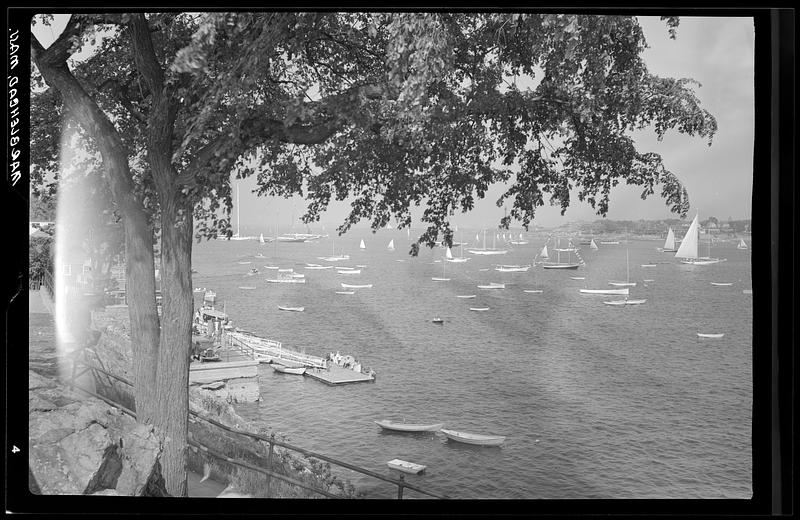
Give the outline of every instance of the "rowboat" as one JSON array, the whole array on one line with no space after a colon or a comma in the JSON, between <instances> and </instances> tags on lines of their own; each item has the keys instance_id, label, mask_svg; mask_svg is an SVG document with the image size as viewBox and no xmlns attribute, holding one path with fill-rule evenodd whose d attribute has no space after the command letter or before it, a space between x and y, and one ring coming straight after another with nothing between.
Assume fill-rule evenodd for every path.
<instances>
[{"instance_id":1,"label":"rowboat","mask_svg":"<svg viewBox=\"0 0 800 520\"><path fill-rule=\"evenodd\" d=\"M267 269L276 270L280 268L278 266L274 266L270 265L269 266L265 266L263 267Z\"/></svg>"},{"instance_id":2,"label":"rowboat","mask_svg":"<svg viewBox=\"0 0 800 520\"><path fill-rule=\"evenodd\" d=\"M249 286L239 286L239 289L244 290L253 290L257 287Z\"/></svg>"},{"instance_id":3,"label":"rowboat","mask_svg":"<svg viewBox=\"0 0 800 520\"><path fill-rule=\"evenodd\" d=\"M449 439L455 441L474 445L493 446L500 446L505 440L505 436L485 435L477 434L441 429L440 431Z\"/></svg>"},{"instance_id":4,"label":"rowboat","mask_svg":"<svg viewBox=\"0 0 800 520\"><path fill-rule=\"evenodd\" d=\"M489 309L489 307L483 307L479 308L475 307L470 307L470 311L479 311L477 312L488 311Z\"/></svg>"},{"instance_id":5,"label":"rowboat","mask_svg":"<svg viewBox=\"0 0 800 520\"><path fill-rule=\"evenodd\" d=\"M283 278L281 279L267 279L266 282L271 283L298 283L305 284L306 280L304 279L290 278Z\"/></svg>"},{"instance_id":6,"label":"rowboat","mask_svg":"<svg viewBox=\"0 0 800 520\"><path fill-rule=\"evenodd\" d=\"M278 306L279 311L280 310L298 312L302 312L304 311L304 307L296 307Z\"/></svg>"},{"instance_id":7,"label":"rowboat","mask_svg":"<svg viewBox=\"0 0 800 520\"><path fill-rule=\"evenodd\" d=\"M499 272L527 272L531 266L498 266L495 270Z\"/></svg>"},{"instance_id":8,"label":"rowboat","mask_svg":"<svg viewBox=\"0 0 800 520\"><path fill-rule=\"evenodd\" d=\"M444 323L444 319L437 317L436 317L432 319L432 322L436 324L442 324Z\"/></svg>"},{"instance_id":9,"label":"rowboat","mask_svg":"<svg viewBox=\"0 0 800 520\"><path fill-rule=\"evenodd\" d=\"M474 295L458 295L455 297L463 299L469 299L474 298L477 296L473 294Z\"/></svg>"},{"instance_id":10,"label":"rowboat","mask_svg":"<svg viewBox=\"0 0 800 520\"><path fill-rule=\"evenodd\" d=\"M404 432L432 432L439 431L443 425L443 423L422 424L416 423L394 422L386 419L378 421L373 421L382 428L388 430Z\"/></svg>"},{"instance_id":11,"label":"rowboat","mask_svg":"<svg viewBox=\"0 0 800 520\"><path fill-rule=\"evenodd\" d=\"M627 298L623 300L606 301L602 302L607 305L618 306L633 305L637 305L645 303L648 300L644 299L627 299Z\"/></svg>"},{"instance_id":12,"label":"rowboat","mask_svg":"<svg viewBox=\"0 0 800 520\"><path fill-rule=\"evenodd\" d=\"M655 264L641 264L641 267L654 267L657 265Z\"/></svg>"},{"instance_id":13,"label":"rowboat","mask_svg":"<svg viewBox=\"0 0 800 520\"><path fill-rule=\"evenodd\" d=\"M478 285L477 287L481 289L505 289L505 284L503 283L491 283L488 285Z\"/></svg>"},{"instance_id":14,"label":"rowboat","mask_svg":"<svg viewBox=\"0 0 800 520\"><path fill-rule=\"evenodd\" d=\"M608 284L612 286L623 287L633 287L637 285L637 282L608 282Z\"/></svg>"},{"instance_id":15,"label":"rowboat","mask_svg":"<svg viewBox=\"0 0 800 520\"><path fill-rule=\"evenodd\" d=\"M534 293L536 294L543 293L543 290L523 290L523 292L528 293Z\"/></svg>"},{"instance_id":16,"label":"rowboat","mask_svg":"<svg viewBox=\"0 0 800 520\"><path fill-rule=\"evenodd\" d=\"M292 268L280 268L279 267L278 272L286 272L291 273L295 270Z\"/></svg>"},{"instance_id":17,"label":"rowboat","mask_svg":"<svg viewBox=\"0 0 800 520\"><path fill-rule=\"evenodd\" d=\"M341 269L336 271L338 274L349 275L356 275L361 273L361 269L349 269L343 270Z\"/></svg>"},{"instance_id":18,"label":"rowboat","mask_svg":"<svg viewBox=\"0 0 800 520\"><path fill-rule=\"evenodd\" d=\"M419 474L423 473L426 468L426 466L406 461L399 459L394 459L386 463L391 468L403 472L413 474Z\"/></svg>"},{"instance_id":19,"label":"rowboat","mask_svg":"<svg viewBox=\"0 0 800 520\"><path fill-rule=\"evenodd\" d=\"M644 279L643 281L647 283L652 282L654 282L654 279Z\"/></svg>"},{"instance_id":20,"label":"rowboat","mask_svg":"<svg viewBox=\"0 0 800 520\"><path fill-rule=\"evenodd\" d=\"M354 288L352 289L359 288L372 288L374 284L366 284L356 285L341 283L342 288Z\"/></svg>"},{"instance_id":21,"label":"rowboat","mask_svg":"<svg viewBox=\"0 0 800 520\"><path fill-rule=\"evenodd\" d=\"M570 277L571 279L576 280L585 280L585 277Z\"/></svg>"},{"instance_id":22,"label":"rowboat","mask_svg":"<svg viewBox=\"0 0 800 520\"><path fill-rule=\"evenodd\" d=\"M354 294L354 291L336 291L335 290L336 294L350 295Z\"/></svg>"},{"instance_id":23,"label":"rowboat","mask_svg":"<svg viewBox=\"0 0 800 520\"><path fill-rule=\"evenodd\" d=\"M711 282L711 285L718 286L731 286L734 284L732 283L725 283L715 282Z\"/></svg>"},{"instance_id":24,"label":"rowboat","mask_svg":"<svg viewBox=\"0 0 800 520\"><path fill-rule=\"evenodd\" d=\"M725 333L697 333L697 336L701 338L705 338L718 339L723 337Z\"/></svg>"},{"instance_id":25,"label":"rowboat","mask_svg":"<svg viewBox=\"0 0 800 520\"><path fill-rule=\"evenodd\" d=\"M329 265L325 266L317 264L306 264L305 270L306 269L316 270L327 269L331 269L335 266Z\"/></svg>"},{"instance_id":26,"label":"rowboat","mask_svg":"<svg viewBox=\"0 0 800 520\"><path fill-rule=\"evenodd\" d=\"M281 373L297 375L301 375L305 373L307 367L290 367L278 364L273 364L269 365L277 372Z\"/></svg>"}]
</instances>

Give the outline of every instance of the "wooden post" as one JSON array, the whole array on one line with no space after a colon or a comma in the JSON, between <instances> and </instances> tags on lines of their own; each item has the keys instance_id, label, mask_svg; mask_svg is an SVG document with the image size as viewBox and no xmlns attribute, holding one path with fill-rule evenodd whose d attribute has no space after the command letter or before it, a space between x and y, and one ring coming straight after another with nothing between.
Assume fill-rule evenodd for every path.
<instances>
[{"instance_id":1,"label":"wooden post","mask_svg":"<svg viewBox=\"0 0 800 520\"><path fill-rule=\"evenodd\" d=\"M401 473L399 476L400 484L398 484L398 493L397 497L400 501L403 497L403 487L404 477Z\"/></svg>"},{"instance_id":2,"label":"wooden post","mask_svg":"<svg viewBox=\"0 0 800 520\"><path fill-rule=\"evenodd\" d=\"M273 432L270 436L269 448L267 462L268 470L273 472L273 466L272 462L274 450L274 440L275 436ZM267 476L266 493L268 499L271 495L271 475L268 474Z\"/></svg>"}]
</instances>

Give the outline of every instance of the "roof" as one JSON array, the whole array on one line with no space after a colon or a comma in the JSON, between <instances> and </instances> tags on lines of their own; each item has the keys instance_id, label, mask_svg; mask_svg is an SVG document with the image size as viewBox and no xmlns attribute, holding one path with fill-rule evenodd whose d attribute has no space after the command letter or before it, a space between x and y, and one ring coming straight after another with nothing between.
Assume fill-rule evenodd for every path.
<instances>
[{"instance_id":1,"label":"roof","mask_svg":"<svg viewBox=\"0 0 800 520\"><path fill-rule=\"evenodd\" d=\"M223 319L227 318L227 316L224 312L213 309L202 309L200 310L203 315L211 316L211 317L219 319Z\"/></svg>"}]
</instances>

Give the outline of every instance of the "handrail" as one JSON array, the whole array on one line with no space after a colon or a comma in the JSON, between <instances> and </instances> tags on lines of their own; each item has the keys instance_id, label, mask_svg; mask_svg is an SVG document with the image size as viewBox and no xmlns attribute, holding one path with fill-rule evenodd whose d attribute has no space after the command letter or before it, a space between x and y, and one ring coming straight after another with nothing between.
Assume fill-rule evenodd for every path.
<instances>
[{"instance_id":1,"label":"handrail","mask_svg":"<svg viewBox=\"0 0 800 520\"><path fill-rule=\"evenodd\" d=\"M269 437L231 427L190 409L187 412L192 416L200 419L231 433L268 443L271 451L273 446L279 446L288 450L298 452L306 456L326 461L333 464L377 479L398 486L398 498L402 498L402 490L406 488L434 498L445 499L450 498L446 495L441 495L407 483L401 474L400 479L394 479L355 465L282 441L274 439L274 434ZM121 382L133 388L133 383L125 378L96 367L84 361L86 366ZM231 460L228 462L233 462L280 479L281 478L263 469L252 467ZM118 406L135 417L135 413L119 405L112 404ZM112 405L111 401L91 393L96 396ZM323 490L312 489L312 491L326 494ZM209 453L214 455L213 450L205 449Z\"/></svg>"}]
</instances>

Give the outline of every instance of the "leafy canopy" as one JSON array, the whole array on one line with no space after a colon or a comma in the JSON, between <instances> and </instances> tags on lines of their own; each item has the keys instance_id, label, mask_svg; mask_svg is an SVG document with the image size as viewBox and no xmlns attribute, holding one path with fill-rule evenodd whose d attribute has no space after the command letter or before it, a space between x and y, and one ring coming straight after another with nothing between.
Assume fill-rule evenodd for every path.
<instances>
[{"instance_id":1,"label":"leafy canopy","mask_svg":"<svg viewBox=\"0 0 800 520\"><path fill-rule=\"evenodd\" d=\"M303 195L309 203L304 221L316 221L332 200L353 200L352 209L339 232L366 218L376 230L395 218L401 228L411 224L410 207L424 206L423 220L429 227L419 240L431 246L439 235L452 241L448 220L456 211L469 211L494 183L504 183L507 188L496 204L512 204L503 226L518 218L526 228L544 203L558 205L565 213L573 189L601 215L608 213L610 190L620 182L641 187L643 199L657 189L673 212L686 215L689 194L658 154L637 152L631 133L651 127L660 139L669 129L708 139L709 144L717 128L715 118L699 105L692 80L663 78L650 74L640 55L647 45L636 17L550 14L481 13L346 13L270 12L266 13L164 13L147 15L155 52L171 91L176 112L171 159L184 196L193 202L197 237L230 236L231 176L257 176L259 193L282 196ZM155 201L143 151L152 96L134 65L126 15L83 16L87 27L75 45L102 34L95 54L75 66L75 75L111 118L126 144L142 200ZM40 148L39 165L52 168L56 150L52 125L34 128L34 148ZM61 108L53 89L35 96L34 120ZM674 38L678 19L666 18L667 27Z\"/></svg>"}]
</instances>

